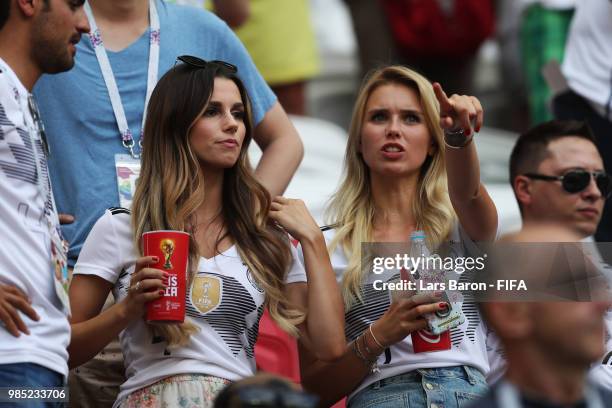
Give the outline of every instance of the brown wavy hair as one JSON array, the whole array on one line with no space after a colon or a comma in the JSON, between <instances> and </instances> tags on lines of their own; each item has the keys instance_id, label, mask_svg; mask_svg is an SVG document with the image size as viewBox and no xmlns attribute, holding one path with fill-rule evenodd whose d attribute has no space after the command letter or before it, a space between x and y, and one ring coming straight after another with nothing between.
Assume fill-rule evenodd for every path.
<instances>
[{"instance_id":1,"label":"brown wavy hair","mask_svg":"<svg viewBox=\"0 0 612 408\"><path fill-rule=\"evenodd\" d=\"M196 226L195 212L206 199L204 192L206 178L202 171L197 157L190 148L189 135L194 125L202 116L213 92L215 78L226 78L232 80L238 88L245 108L245 138L237 161L234 166L225 170L223 181L221 214L226 230L225 234L217 238L216 246L228 235L233 240L243 261L251 271L257 282L265 291L265 303L273 319L287 332L297 336L297 325L304 321L304 313L291 306L283 291L284 282L292 259L287 235L268 218L271 201L269 193L255 178L248 157L248 149L254 129L250 102L245 87L236 74L219 64L208 63L203 69L184 64L177 65L162 77L153 92L148 105L144 136L141 173L134 196L132 211L133 241L142 256L141 237L144 232L155 230L179 230L194 234ZM184 345L197 328L187 320L181 325L152 326L154 331L165 337L169 345ZM189 250L188 287L192 285L198 267L200 256L195 240L191 238Z\"/></svg>"}]
</instances>

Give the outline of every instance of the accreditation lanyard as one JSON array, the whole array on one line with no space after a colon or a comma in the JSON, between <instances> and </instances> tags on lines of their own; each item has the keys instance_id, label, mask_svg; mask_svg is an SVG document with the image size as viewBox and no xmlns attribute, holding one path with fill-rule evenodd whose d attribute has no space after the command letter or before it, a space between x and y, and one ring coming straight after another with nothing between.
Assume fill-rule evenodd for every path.
<instances>
[{"instance_id":1,"label":"accreditation lanyard","mask_svg":"<svg viewBox=\"0 0 612 408\"><path fill-rule=\"evenodd\" d=\"M128 125L127 120L115 78L98 28L95 21L90 5L87 1L85 4L85 10L91 29L89 34L91 43L93 47L107 88L114 114L120 134L122 144L129 152L132 158L137 159L140 157L134 150L135 143L132 133ZM139 144L142 149L142 140L146 115L146 111L151 94L157 82L159 67L160 37L160 27L159 18L156 7L155 0L149 0L149 18L150 22L148 75L147 80L147 87L140 134Z\"/></svg>"},{"instance_id":2,"label":"accreditation lanyard","mask_svg":"<svg viewBox=\"0 0 612 408\"><path fill-rule=\"evenodd\" d=\"M522 408L519 392L517 390L512 384L502 380L497 388L496 392L497 406L507 408ZM585 397L587 408L604 408L604 406L600 396L594 388L587 384L585 387Z\"/></svg>"},{"instance_id":3,"label":"accreditation lanyard","mask_svg":"<svg viewBox=\"0 0 612 408\"><path fill-rule=\"evenodd\" d=\"M69 245L62 235L59 223L56 217L57 210L51 188L51 182L47 168L47 179L43 181L43 170L42 165L47 163L46 156L46 145L44 133L44 127L40 117L38 108L32 95L28 93L28 108L31 114L33 121L33 125L28 125L31 143L38 176L38 180L39 190L42 195L43 203L43 209L49 230L51 243L51 262L54 272L54 287L57 295L62 304L63 308L69 316L71 312L68 294L69 280L69 276L67 254ZM39 157L38 151L33 134L38 134L43 150L43 158ZM51 207L49 212L47 205L48 200L50 200Z\"/></svg>"}]
</instances>

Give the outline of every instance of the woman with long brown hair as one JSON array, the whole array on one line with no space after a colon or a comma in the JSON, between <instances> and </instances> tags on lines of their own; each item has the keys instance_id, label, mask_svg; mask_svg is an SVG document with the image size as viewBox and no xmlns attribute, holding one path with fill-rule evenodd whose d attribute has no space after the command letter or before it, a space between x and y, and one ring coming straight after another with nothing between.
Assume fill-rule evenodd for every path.
<instances>
[{"instance_id":1,"label":"woman with long brown hair","mask_svg":"<svg viewBox=\"0 0 612 408\"><path fill-rule=\"evenodd\" d=\"M127 381L123 384L115 406L210 406L217 392L229 382L249 376L255 372L254 349L260 317L266 307L280 327L299 338L304 345L323 360L337 359L343 349L343 305L330 265L323 236L302 202L278 197L273 200L253 175L247 153L253 130L248 96L232 65L219 61L206 62L195 57L183 56L178 64L161 78L150 99L145 129L141 172L131 212L126 209L110 209L97 222L86 242L74 271L70 294L73 309L70 365L74 367L90 359L110 340L119 333L126 364ZM178 325L148 325L143 318L146 303L160 297L166 285L164 272L148 267L155 259L143 256L140 241L143 233L155 230L176 230L191 233L190 241L185 323ZM305 254L305 270L296 258L287 233L299 241ZM114 307L99 313L110 289L118 300ZM210 293L205 304L191 294L204 289Z\"/></svg>"}]
</instances>

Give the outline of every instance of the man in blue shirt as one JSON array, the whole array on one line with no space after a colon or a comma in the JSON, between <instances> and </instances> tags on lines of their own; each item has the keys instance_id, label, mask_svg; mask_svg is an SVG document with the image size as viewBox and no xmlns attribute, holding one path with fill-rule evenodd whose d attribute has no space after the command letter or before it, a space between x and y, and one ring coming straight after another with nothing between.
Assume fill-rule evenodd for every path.
<instances>
[{"instance_id":1,"label":"man in blue shirt","mask_svg":"<svg viewBox=\"0 0 612 408\"><path fill-rule=\"evenodd\" d=\"M115 165L115 154L128 153L123 146L107 88L89 36L84 36L77 46L78 54L75 68L70 72L56 76L44 76L36 86L35 92L48 135L51 151L49 165L59 212L74 216L74 223L64 226L63 232L70 243L69 262L73 266L90 229L107 208L120 206ZM177 56L186 54L197 56L206 60L224 60L237 66L239 75L246 85L253 104L256 127L255 140L264 152L255 174L274 196L283 192L302 158L302 144L296 131L272 92L257 71L245 49L228 26L211 13L190 7L173 5L156 0L160 24L160 46L158 78L174 65ZM149 0L91 0L90 4L102 37L121 99L128 125L137 144L140 133L146 93L149 55Z\"/></svg>"}]
</instances>

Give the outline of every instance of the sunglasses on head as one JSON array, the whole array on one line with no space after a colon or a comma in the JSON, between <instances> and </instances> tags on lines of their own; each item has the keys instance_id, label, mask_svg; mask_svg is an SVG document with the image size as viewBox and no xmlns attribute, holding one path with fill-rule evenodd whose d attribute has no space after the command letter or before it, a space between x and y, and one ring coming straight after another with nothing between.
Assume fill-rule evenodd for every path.
<instances>
[{"instance_id":1,"label":"sunglasses on head","mask_svg":"<svg viewBox=\"0 0 612 408\"><path fill-rule=\"evenodd\" d=\"M572 194L581 192L587 188L590 183L592 177L594 178L597 186L604 198L608 198L611 193L611 180L609 175L602 171L590 172L583 170L571 170L561 176L553 176L531 173L524 174L525 176L532 179L548 181L561 181L562 186L565 191Z\"/></svg>"},{"instance_id":2,"label":"sunglasses on head","mask_svg":"<svg viewBox=\"0 0 612 408\"><path fill-rule=\"evenodd\" d=\"M237 73L238 70L236 66L230 63L224 61L218 60L207 61L202 59L198 57L187 55L182 55L177 58L177 62L179 61L193 67L200 68L205 68L208 66L213 65L218 66L223 68L231 73Z\"/></svg>"}]
</instances>

